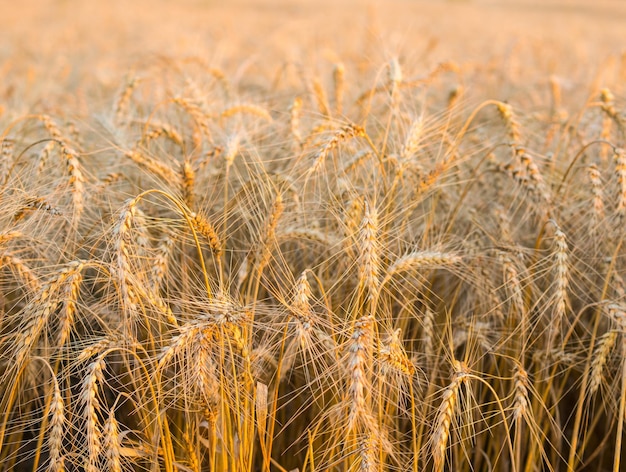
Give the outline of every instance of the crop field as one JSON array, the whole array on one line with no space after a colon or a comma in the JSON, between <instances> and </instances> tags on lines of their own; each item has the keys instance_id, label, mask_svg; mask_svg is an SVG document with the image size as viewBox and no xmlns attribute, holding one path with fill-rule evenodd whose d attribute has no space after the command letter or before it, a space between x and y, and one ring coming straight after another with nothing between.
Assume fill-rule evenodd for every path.
<instances>
[{"instance_id":1,"label":"crop field","mask_svg":"<svg viewBox=\"0 0 626 472\"><path fill-rule=\"evenodd\" d=\"M366 471L535 472L626 471L626 3L619 1L353 0L211 0L153 1L0 0L3 21L0 31L0 471L331 472Z\"/></svg>"}]
</instances>

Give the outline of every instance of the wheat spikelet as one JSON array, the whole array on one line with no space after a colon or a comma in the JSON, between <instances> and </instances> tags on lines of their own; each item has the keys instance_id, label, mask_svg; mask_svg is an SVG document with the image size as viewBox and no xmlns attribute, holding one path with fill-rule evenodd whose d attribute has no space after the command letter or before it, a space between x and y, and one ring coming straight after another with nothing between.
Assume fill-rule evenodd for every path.
<instances>
[{"instance_id":1,"label":"wheat spikelet","mask_svg":"<svg viewBox=\"0 0 626 472\"><path fill-rule=\"evenodd\" d=\"M589 395L591 396L595 394L602 383L603 377L603 372L609 357L617 339L618 331L612 330L601 336L596 344L593 356L591 367L591 371L589 383Z\"/></svg>"},{"instance_id":2,"label":"wheat spikelet","mask_svg":"<svg viewBox=\"0 0 626 472\"><path fill-rule=\"evenodd\" d=\"M69 337L72 328L74 324L74 320L77 308L77 301L80 291L80 286L83 280L83 276L82 271L85 264L81 261L73 261L68 264L71 271L67 278L65 285L65 292L63 298L63 303L62 310L60 314L60 320L56 344L59 348L64 346Z\"/></svg>"},{"instance_id":3,"label":"wheat spikelet","mask_svg":"<svg viewBox=\"0 0 626 472\"><path fill-rule=\"evenodd\" d=\"M134 90L140 81L135 75L129 75L124 86L121 90L114 106L114 115L116 124L121 125L127 122L127 114L132 94Z\"/></svg>"},{"instance_id":4,"label":"wheat spikelet","mask_svg":"<svg viewBox=\"0 0 626 472\"><path fill-rule=\"evenodd\" d=\"M183 138L177 130L168 123L158 123L150 122L151 130L141 136L135 147L136 149L143 144L147 146L152 141L162 136L164 136L178 146L182 146L183 142Z\"/></svg>"},{"instance_id":5,"label":"wheat spikelet","mask_svg":"<svg viewBox=\"0 0 626 472\"><path fill-rule=\"evenodd\" d=\"M444 391L442 401L437 414L437 418L435 422L435 429L432 438L432 453L435 472L442 472L445 462L445 458L451 425L455 417L461 385L467 380L466 375L467 369L460 361L455 361L455 372L452 381Z\"/></svg>"},{"instance_id":6,"label":"wheat spikelet","mask_svg":"<svg viewBox=\"0 0 626 472\"><path fill-rule=\"evenodd\" d=\"M11 167L12 167L14 150L14 143L12 139L4 138L1 143L0 164L0 183L4 184L4 183L8 181Z\"/></svg>"},{"instance_id":7,"label":"wheat spikelet","mask_svg":"<svg viewBox=\"0 0 626 472\"><path fill-rule=\"evenodd\" d=\"M363 435L362 439L360 439L358 449L360 463L359 464L359 468L360 472L379 472L381 469L378 454L378 445L374 434L368 432Z\"/></svg>"},{"instance_id":8,"label":"wheat spikelet","mask_svg":"<svg viewBox=\"0 0 626 472\"><path fill-rule=\"evenodd\" d=\"M423 334L422 340L423 350L427 357L427 359L432 359L435 353L434 350L435 330L434 332L435 315L433 311L428 307L426 307L422 320Z\"/></svg>"},{"instance_id":9,"label":"wheat spikelet","mask_svg":"<svg viewBox=\"0 0 626 472\"><path fill-rule=\"evenodd\" d=\"M276 229L284 208L282 196L279 192L275 198L272 207L272 211L266 221L263 235L260 241L261 246L259 255L258 256L258 267L259 273L268 264L271 256L271 242L275 239Z\"/></svg>"},{"instance_id":10,"label":"wheat spikelet","mask_svg":"<svg viewBox=\"0 0 626 472\"><path fill-rule=\"evenodd\" d=\"M389 93L391 98L391 102L394 107L396 106L399 99L399 92L400 86L404 84L402 68L397 57L393 57L388 65L388 81Z\"/></svg>"},{"instance_id":11,"label":"wheat spikelet","mask_svg":"<svg viewBox=\"0 0 626 472\"><path fill-rule=\"evenodd\" d=\"M548 192L543 178L532 156L523 148L517 146L516 150L516 154L522 166L523 170L518 180L532 193L538 196L545 203L549 205L551 202L551 198Z\"/></svg>"},{"instance_id":12,"label":"wheat spikelet","mask_svg":"<svg viewBox=\"0 0 626 472\"><path fill-rule=\"evenodd\" d=\"M371 383L369 375L369 368L371 361L373 345L373 340L372 335L374 319L370 316L365 316L356 321L353 329L351 338L347 348L348 355L346 360L349 377L348 393L350 400L350 409L348 419L348 430L353 431L355 427L359 424L366 426L370 426L371 418L371 413L368 401L368 393L371 388Z\"/></svg>"},{"instance_id":13,"label":"wheat spikelet","mask_svg":"<svg viewBox=\"0 0 626 472\"><path fill-rule=\"evenodd\" d=\"M300 319L307 321L310 319L311 309L310 303L311 293L311 288L307 279L307 272L305 269L296 282L294 298L292 304L292 308L294 315Z\"/></svg>"},{"instance_id":14,"label":"wheat spikelet","mask_svg":"<svg viewBox=\"0 0 626 472\"><path fill-rule=\"evenodd\" d=\"M345 92L345 66L341 63L337 63L333 70L334 90L334 94L335 110L337 115L341 115L343 107L342 105Z\"/></svg>"},{"instance_id":15,"label":"wheat spikelet","mask_svg":"<svg viewBox=\"0 0 626 472\"><path fill-rule=\"evenodd\" d=\"M224 120L239 114L247 114L259 117L269 122L273 121L269 111L262 107L258 105L252 104L239 104L226 109L222 112L220 116L221 120Z\"/></svg>"},{"instance_id":16,"label":"wheat spikelet","mask_svg":"<svg viewBox=\"0 0 626 472\"><path fill-rule=\"evenodd\" d=\"M204 333L200 332L196 337L198 346L194 364L195 386L198 390L205 412L205 416L210 417L217 413L220 399L220 383L217 375L215 362L211 356L212 347L210 344L212 333Z\"/></svg>"},{"instance_id":17,"label":"wheat spikelet","mask_svg":"<svg viewBox=\"0 0 626 472\"><path fill-rule=\"evenodd\" d=\"M0 256L0 267L6 267L13 271L21 280L25 282L26 286L32 290L30 291L37 291L40 287L40 282L38 277L35 272L31 269L23 259L11 253L5 253Z\"/></svg>"},{"instance_id":18,"label":"wheat spikelet","mask_svg":"<svg viewBox=\"0 0 626 472\"><path fill-rule=\"evenodd\" d=\"M102 435L103 433L103 446L105 450L105 462L107 470L113 472L122 472L121 457L121 442L118 423L113 411L111 410L103 426Z\"/></svg>"},{"instance_id":19,"label":"wheat spikelet","mask_svg":"<svg viewBox=\"0 0 626 472\"><path fill-rule=\"evenodd\" d=\"M46 143L46 144L40 152L38 156L37 163L38 161L37 168L37 176L40 176L43 171L45 167L56 144L56 141L50 141Z\"/></svg>"},{"instance_id":20,"label":"wheat spikelet","mask_svg":"<svg viewBox=\"0 0 626 472\"><path fill-rule=\"evenodd\" d=\"M513 261L509 255L502 253L499 257L501 262L504 275L505 286L510 295L512 305L515 309L518 317L522 317L526 313L522 292L522 288L518 271Z\"/></svg>"},{"instance_id":21,"label":"wheat spikelet","mask_svg":"<svg viewBox=\"0 0 626 472\"><path fill-rule=\"evenodd\" d=\"M206 323L195 322L191 322L179 327L179 334L173 337L168 345L164 347L158 357L158 371L162 371L165 366L177 355L181 353L186 346L193 345L191 341L200 333L207 328Z\"/></svg>"},{"instance_id":22,"label":"wheat spikelet","mask_svg":"<svg viewBox=\"0 0 626 472\"><path fill-rule=\"evenodd\" d=\"M626 215L626 151L620 148L616 148L614 152L615 172L616 173L619 187L618 201L617 206L617 213L621 222Z\"/></svg>"},{"instance_id":23,"label":"wheat spikelet","mask_svg":"<svg viewBox=\"0 0 626 472\"><path fill-rule=\"evenodd\" d=\"M391 265L387 269L386 274L380 286L383 286L393 278L396 274L423 267L444 267L458 264L462 259L458 254L435 251L414 251L399 258Z\"/></svg>"},{"instance_id":24,"label":"wheat spikelet","mask_svg":"<svg viewBox=\"0 0 626 472\"><path fill-rule=\"evenodd\" d=\"M57 309L61 302L61 298L58 296L60 290L68 280L75 276L82 268L82 264L73 262L68 264L60 269L54 274L43 284L38 292L25 308L23 315L26 321L18 337L16 348L18 363L19 366L29 353L37 342L44 329L50 323L50 316L55 314Z\"/></svg>"},{"instance_id":25,"label":"wheat spikelet","mask_svg":"<svg viewBox=\"0 0 626 472\"><path fill-rule=\"evenodd\" d=\"M235 157L236 157L240 150L241 138L240 134L234 134L229 136L226 142L223 153L224 157L224 161L226 164L226 168L229 169L233 165Z\"/></svg>"},{"instance_id":26,"label":"wheat spikelet","mask_svg":"<svg viewBox=\"0 0 626 472\"><path fill-rule=\"evenodd\" d=\"M24 239L27 237L21 231L15 230L9 230L4 232L0 233L0 245L4 244L13 240L25 238Z\"/></svg>"},{"instance_id":27,"label":"wheat spikelet","mask_svg":"<svg viewBox=\"0 0 626 472\"><path fill-rule=\"evenodd\" d=\"M302 137L300 129L300 122L302 110L303 100L299 97L295 97L289 109L290 113L290 131L296 142L300 147L302 144Z\"/></svg>"},{"instance_id":28,"label":"wheat spikelet","mask_svg":"<svg viewBox=\"0 0 626 472\"><path fill-rule=\"evenodd\" d=\"M49 201L42 197L33 197L27 199L23 206L14 214L13 218L14 222L17 222L24 218L27 213L37 210L48 213L51 215L56 216L62 215L62 211L52 205Z\"/></svg>"},{"instance_id":29,"label":"wheat spikelet","mask_svg":"<svg viewBox=\"0 0 626 472\"><path fill-rule=\"evenodd\" d=\"M85 189L85 185L86 181L83 175L77 153L72 149L64 145L62 148L62 153L66 161L67 170L70 177L69 182L68 182L72 189L72 197L74 208L73 216L75 222L78 220L84 209Z\"/></svg>"},{"instance_id":30,"label":"wheat spikelet","mask_svg":"<svg viewBox=\"0 0 626 472\"><path fill-rule=\"evenodd\" d=\"M307 175L311 175L319 170L329 154L339 145L339 143L349 139L365 136L365 129L357 125L351 124L341 128L334 133L331 139L326 142L326 143L316 155L313 164L307 171Z\"/></svg>"},{"instance_id":31,"label":"wheat spikelet","mask_svg":"<svg viewBox=\"0 0 626 472\"><path fill-rule=\"evenodd\" d=\"M103 381L103 370L105 367L104 357L102 355L87 367L87 375L84 377L80 394L80 402L83 408L83 413L85 422L86 442L87 456L85 466L87 472L98 472L99 466L99 457L101 450L102 433L99 424L98 416L100 407L100 403L98 399L98 390Z\"/></svg>"},{"instance_id":32,"label":"wheat spikelet","mask_svg":"<svg viewBox=\"0 0 626 472\"><path fill-rule=\"evenodd\" d=\"M498 102L497 108L503 120L504 120L509 138L512 144L515 145L519 144L521 140L520 125L515 116L512 106L508 104L502 102Z\"/></svg>"},{"instance_id":33,"label":"wheat spikelet","mask_svg":"<svg viewBox=\"0 0 626 472\"><path fill-rule=\"evenodd\" d=\"M194 192L195 172L191 164L187 159L182 165L181 172L182 190L183 200L189 208L194 208Z\"/></svg>"},{"instance_id":34,"label":"wheat spikelet","mask_svg":"<svg viewBox=\"0 0 626 472\"><path fill-rule=\"evenodd\" d=\"M529 384L528 373L521 365L517 365L514 377L515 392L514 399L514 412L513 417L515 421L519 421L519 419L525 417L528 413L529 402L528 399L528 390Z\"/></svg>"},{"instance_id":35,"label":"wheat spikelet","mask_svg":"<svg viewBox=\"0 0 626 472\"><path fill-rule=\"evenodd\" d=\"M190 433L187 427L183 433L183 441L186 453L188 458L189 464L190 469L194 472L200 472L200 463L196 444L193 442Z\"/></svg>"},{"instance_id":36,"label":"wheat spikelet","mask_svg":"<svg viewBox=\"0 0 626 472\"><path fill-rule=\"evenodd\" d=\"M568 247L565 235L558 226L554 235L554 252L553 256L555 261L555 294L556 298L555 302L554 313L551 323L551 328L554 332L558 331L562 321L563 316L565 315L568 302L569 271L568 266Z\"/></svg>"},{"instance_id":37,"label":"wheat spikelet","mask_svg":"<svg viewBox=\"0 0 626 472\"><path fill-rule=\"evenodd\" d=\"M593 227L595 227L598 222L602 221L605 215L604 203L604 199L601 176L600 172L595 164L587 165L587 173L591 186L591 191L593 199Z\"/></svg>"},{"instance_id":38,"label":"wheat spikelet","mask_svg":"<svg viewBox=\"0 0 626 472\"><path fill-rule=\"evenodd\" d=\"M379 357L382 362L381 372L386 376L390 372L399 373L407 377L412 377L415 372L415 367L408 357L401 341L401 329L399 328L394 331L382 345L379 351Z\"/></svg>"},{"instance_id":39,"label":"wheat spikelet","mask_svg":"<svg viewBox=\"0 0 626 472\"><path fill-rule=\"evenodd\" d=\"M617 271L613 271L611 278L611 280L614 290L620 299L626 298L626 285L624 282L623 278L619 275Z\"/></svg>"},{"instance_id":40,"label":"wheat spikelet","mask_svg":"<svg viewBox=\"0 0 626 472\"><path fill-rule=\"evenodd\" d=\"M86 362L91 358L105 351L110 348L117 347L123 344L122 340L119 336L115 335L110 335L102 338L86 347L82 349L76 357L76 363L80 364Z\"/></svg>"},{"instance_id":41,"label":"wheat spikelet","mask_svg":"<svg viewBox=\"0 0 626 472\"><path fill-rule=\"evenodd\" d=\"M54 387L52 400L50 410L50 424L49 422L50 432L48 437L49 459L48 472L61 472L64 470L63 459L63 440L65 429L65 404L58 384L58 380L54 377Z\"/></svg>"},{"instance_id":42,"label":"wheat spikelet","mask_svg":"<svg viewBox=\"0 0 626 472\"><path fill-rule=\"evenodd\" d=\"M222 251L222 243L213 225L203 216L192 211L189 216L194 229L204 237L208 243L213 253L216 257L220 255Z\"/></svg>"},{"instance_id":43,"label":"wheat spikelet","mask_svg":"<svg viewBox=\"0 0 626 472\"><path fill-rule=\"evenodd\" d=\"M168 272L168 268L171 255L174 245L173 239L167 234L160 242L157 249L157 254L153 262L151 273L150 282L152 289L155 293L158 293L165 278Z\"/></svg>"},{"instance_id":44,"label":"wheat spikelet","mask_svg":"<svg viewBox=\"0 0 626 472\"><path fill-rule=\"evenodd\" d=\"M424 124L422 119L415 119L411 124L406 136L400 152L400 157L403 159L407 159L413 155L420 147L423 138Z\"/></svg>"},{"instance_id":45,"label":"wheat spikelet","mask_svg":"<svg viewBox=\"0 0 626 472\"><path fill-rule=\"evenodd\" d=\"M312 243L322 248L326 249L334 247L337 243L332 234L326 234L320 231L314 229L300 228L286 228L279 231L276 236L276 240L280 244L290 241L303 241Z\"/></svg>"},{"instance_id":46,"label":"wheat spikelet","mask_svg":"<svg viewBox=\"0 0 626 472\"><path fill-rule=\"evenodd\" d=\"M138 298L134 290L130 281L131 274L133 273L130 261L131 257L128 248L128 244L131 240L130 233L132 227L133 221L138 209L139 198L137 197L127 201L120 211L120 214L117 222L113 229L115 240L114 244L115 258L114 274L118 280L121 294L120 298L122 305L133 312L138 302Z\"/></svg>"},{"instance_id":47,"label":"wheat spikelet","mask_svg":"<svg viewBox=\"0 0 626 472\"><path fill-rule=\"evenodd\" d=\"M614 104L615 97L608 88L605 88L600 91L601 108L603 112L602 126L600 134L600 139L609 141L611 137L611 131L613 122L618 116ZM608 148L603 146L600 150L600 159L605 162L608 156Z\"/></svg>"},{"instance_id":48,"label":"wheat spikelet","mask_svg":"<svg viewBox=\"0 0 626 472\"><path fill-rule=\"evenodd\" d=\"M300 276L296 282L293 299L289 308L295 319L293 323L295 327L293 337L285 351L282 362L281 371L281 381L289 373L296 359L298 347L303 350L310 348L311 340L314 330L314 324L310 302L311 294L311 289L307 277L307 269Z\"/></svg>"},{"instance_id":49,"label":"wheat spikelet","mask_svg":"<svg viewBox=\"0 0 626 472\"><path fill-rule=\"evenodd\" d=\"M322 115L328 118L332 117L331 116L330 105L329 107L328 99L320 81L316 77L313 81L312 85L314 94L317 104L319 110Z\"/></svg>"},{"instance_id":50,"label":"wheat spikelet","mask_svg":"<svg viewBox=\"0 0 626 472\"><path fill-rule=\"evenodd\" d=\"M609 318L613 320L618 326L622 334L626 333L626 308L618 303L609 303L606 308Z\"/></svg>"},{"instance_id":51,"label":"wheat spikelet","mask_svg":"<svg viewBox=\"0 0 626 472\"><path fill-rule=\"evenodd\" d=\"M58 126L51 116L45 114L41 114L43 115L38 115L38 119L42 122L46 130L51 137L63 145L67 145L66 141Z\"/></svg>"},{"instance_id":52,"label":"wheat spikelet","mask_svg":"<svg viewBox=\"0 0 626 472\"><path fill-rule=\"evenodd\" d=\"M180 180L178 175L167 166L148 156L136 150L124 152L124 156L148 171L150 173L160 177L167 182L172 182L176 183Z\"/></svg>"},{"instance_id":53,"label":"wheat spikelet","mask_svg":"<svg viewBox=\"0 0 626 472\"><path fill-rule=\"evenodd\" d=\"M211 140L212 132L211 134L208 117L209 117L202 109L199 105L188 99L181 97L173 98L173 102L182 108L192 119L194 123L193 140L195 146L200 148L202 143L202 136L204 135L207 139Z\"/></svg>"},{"instance_id":54,"label":"wheat spikelet","mask_svg":"<svg viewBox=\"0 0 626 472\"><path fill-rule=\"evenodd\" d=\"M348 161L342 169L341 172L345 174L348 174L352 172L374 154L369 150L362 150L356 153L355 153L353 157Z\"/></svg>"},{"instance_id":55,"label":"wheat spikelet","mask_svg":"<svg viewBox=\"0 0 626 472\"><path fill-rule=\"evenodd\" d=\"M99 180L97 184L97 188L96 192L99 194L105 191L109 187L114 184L123 180L124 178L123 174L115 172L113 173L109 173Z\"/></svg>"},{"instance_id":56,"label":"wheat spikelet","mask_svg":"<svg viewBox=\"0 0 626 472\"><path fill-rule=\"evenodd\" d=\"M364 213L359 232L359 238L360 254L358 263L359 281L359 285L367 289L369 297L373 298L377 295L379 286L380 255L380 251L378 239L378 216L376 208L372 206L365 199L364 206Z\"/></svg>"},{"instance_id":57,"label":"wheat spikelet","mask_svg":"<svg viewBox=\"0 0 626 472\"><path fill-rule=\"evenodd\" d=\"M345 246L344 248L349 257L354 257L354 249L355 237L359 232L359 228L362 221L365 208L365 199L361 196L356 196L349 201L344 207L344 236Z\"/></svg>"}]
</instances>

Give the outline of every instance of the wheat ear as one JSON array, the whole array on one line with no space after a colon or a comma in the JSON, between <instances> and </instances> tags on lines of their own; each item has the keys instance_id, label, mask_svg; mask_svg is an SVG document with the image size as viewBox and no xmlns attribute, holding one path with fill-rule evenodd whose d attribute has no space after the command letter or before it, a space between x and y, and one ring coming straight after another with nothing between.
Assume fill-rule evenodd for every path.
<instances>
[{"instance_id":1,"label":"wheat ear","mask_svg":"<svg viewBox=\"0 0 626 472\"><path fill-rule=\"evenodd\" d=\"M365 136L365 129L355 124L351 124L338 129L333 135L319 151L316 155L313 164L307 171L307 175L313 174L319 170L329 155L339 144L339 143L353 138Z\"/></svg>"},{"instance_id":2,"label":"wheat ear","mask_svg":"<svg viewBox=\"0 0 626 472\"><path fill-rule=\"evenodd\" d=\"M99 415L100 404L98 398L98 390L103 381L103 371L105 367L105 361L103 355L101 355L87 367L87 374L83 380L80 397L80 401L83 407L86 428L87 456L85 466L86 472L98 472L99 468L99 458L101 450L102 433L99 425L98 413Z\"/></svg>"},{"instance_id":3,"label":"wheat ear","mask_svg":"<svg viewBox=\"0 0 626 472\"><path fill-rule=\"evenodd\" d=\"M457 264L463 259L456 254L436 251L414 251L403 256L396 260L393 264L388 267L385 277L381 283L381 287L390 281L396 274L423 267L445 267Z\"/></svg>"},{"instance_id":4,"label":"wheat ear","mask_svg":"<svg viewBox=\"0 0 626 472\"><path fill-rule=\"evenodd\" d=\"M335 65L333 72L334 88L334 92L335 110L337 115L341 115L343 110L343 102L345 91L345 67L341 62Z\"/></svg>"},{"instance_id":5,"label":"wheat ear","mask_svg":"<svg viewBox=\"0 0 626 472\"><path fill-rule=\"evenodd\" d=\"M366 430L371 428L372 415L368 399L369 393L371 389L371 381L368 373L372 357L373 327L374 319L370 316L365 316L356 321L348 347L347 367L349 374L349 382L348 393L350 400L350 407L348 419L348 430L353 432L358 425L366 426Z\"/></svg>"},{"instance_id":6,"label":"wheat ear","mask_svg":"<svg viewBox=\"0 0 626 472\"><path fill-rule=\"evenodd\" d=\"M64 469L63 446L63 441L65 429L65 407L63 397L60 390L57 378L53 376L54 384L53 396L50 411L51 416L50 423L50 433L48 439L49 451L49 459L48 472L62 472Z\"/></svg>"},{"instance_id":7,"label":"wheat ear","mask_svg":"<svg viewBox=\"0 0 626 472\"><path fill-rule=\"evenodd\" d=\"M591 396L595 394L602 382L604 369L606 365L611 352L616 342L618 333L616 330L611 330L603 335L598 341L595 349L591 366L591 373L589 383L589 395Z\"/></svg>"},{"instance_id":8,"label":"wheat ear","mask_svg":"<svg viewBox=\"0 0 626 472\"><path fill-rule=\"evenodd\" d=\"M593 214L592 224L594 228L605 216L604 199L601 176L600 172L595 164L590 164L587 168L587 173L591 186Z\"/></svg>"},{"instance_id":9,"label":"wheat ear","mask_svg":"<svg viewBox=\"0 0 626 472\"><path fill-rule=\"evenodd\" d=\"M118 423L113 410L111 410L103 426L103 445L105 449L106 469L111 472L122 472L121 455L121 442Z\"/></svg>"},{"instance_id":10,"label":"wheat ear","mask_svg":"<svg viewBox=\"0 0 626 472\"><path fill-rule=\"evenodd\" d=\"M454 361L455 367L455 371L452 381L444 391L441 405L440 405L435 423L435 428L432 439L432 451L434 467L434 472L442 472L445 462L445 458L450 431L456 412L461 387L463 383L467 381L467 368L460 361Z\"/></svg>"},{"instance_id":11,"label":"wheat ear","mask_svg":"<svg viewBox=\"0 0 626 472\"><path fill-rule=\"evenodd\" d=\"M361 252L358 263L359 281L360 286L367 289L370 298L375 298L378 292L379 284L380 256L380 250L378 238L378 216L376 208L368 203L367 199L364 204L364 213L359 234L359 244Z\"/></svg>"}]
</instances>

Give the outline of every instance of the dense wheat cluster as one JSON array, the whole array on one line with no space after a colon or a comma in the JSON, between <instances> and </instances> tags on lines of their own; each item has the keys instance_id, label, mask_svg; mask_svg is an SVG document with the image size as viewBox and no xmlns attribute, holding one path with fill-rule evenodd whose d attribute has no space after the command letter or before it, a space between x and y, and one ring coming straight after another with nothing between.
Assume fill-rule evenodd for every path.
<instances>
[{"instance_id":1,"label":"dense wheat cluster","mask_svg":"<svg viewBox=\"0 0 626 472\"><path fill-rule=\"evenodd\" d=\"M624 10L615 3L577 3L553 24L556 2L537 12L520 0L502 9L485 2L392 2L381 4L258 1L222 6L208 2L102 2L43 1L9 6L0 59L0 471L309 471L620 471L626 463L623 440L626 411L626 138L626 46L618 41Z\"/></svg>"}]
</instances>

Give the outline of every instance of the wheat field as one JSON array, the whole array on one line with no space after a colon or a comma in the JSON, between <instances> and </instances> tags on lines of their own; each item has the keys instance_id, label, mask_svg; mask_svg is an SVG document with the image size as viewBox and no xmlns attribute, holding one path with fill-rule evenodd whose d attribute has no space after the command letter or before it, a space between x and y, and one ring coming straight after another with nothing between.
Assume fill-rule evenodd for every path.
<instances>
[{"instance_id":1,"label":"wheat field","mask_svg":"<svg viewBox=\"0 0 626 472\"><path fill-rule=\"evenodd\" d=\"M619 1L439 0L338 1L322 0L150 1L3 0L0 51L0 471L330 472L365 471L599 471L626 471L626 249L624 245L626 214L626 6Z\"/></svg>"}]
</instances>

